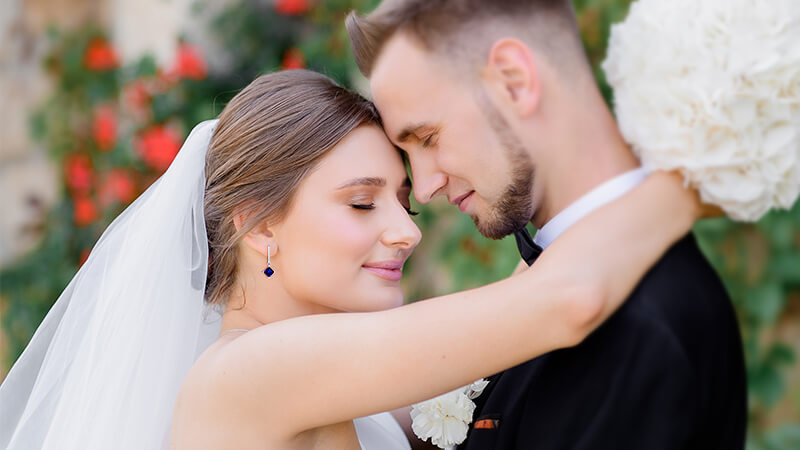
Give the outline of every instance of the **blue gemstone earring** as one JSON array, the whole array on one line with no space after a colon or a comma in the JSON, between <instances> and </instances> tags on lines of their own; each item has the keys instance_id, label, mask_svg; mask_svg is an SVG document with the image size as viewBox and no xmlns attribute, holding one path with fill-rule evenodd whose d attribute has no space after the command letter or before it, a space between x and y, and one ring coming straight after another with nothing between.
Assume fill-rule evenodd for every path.
<instances>
[{"instance_id":1,"label":"blue gemstone earring","mask_svg":"<svg viewBox=\"0 0 800 450\"><path fill-rule=\"evenodd\" d=\"M268 277L270 277L275 273L273 269L270 267L271 263L271 250L269 244L268 246L268 261L267 268L262 272Z\"/></svg>"}]
</instances>

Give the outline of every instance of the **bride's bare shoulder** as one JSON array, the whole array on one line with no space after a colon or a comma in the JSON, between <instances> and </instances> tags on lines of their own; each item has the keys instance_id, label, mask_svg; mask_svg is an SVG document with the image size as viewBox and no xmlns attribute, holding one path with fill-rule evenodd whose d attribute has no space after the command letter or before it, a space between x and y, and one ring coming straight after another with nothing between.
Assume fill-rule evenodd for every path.
<instances>
[{"instance_id":1,"label":"bride's bare shoulder","mask_svg":"<svg viewBox=\"0 0 800 450\"><path fill-rule=\"evenodd\" d=\"M178 401L189 402L193 403L197 401L210 402L222 400L231 400L230 393L226 392L224 396L215 393L227 390L226 385L234 378L237 371L242 362L238 356L241 352L236 350L239 345L235 342L240 336L229 335L220 337L213 343L198 357L185 378L180 389Z\"/></svg>"},{"instance_id":2,"label":"bride's bare shoulder","mask_svg":"<svg viewBox=\"0 0 800 450\"><path fill-rule=\"evenodd\" d=\"M176 404L176 414L185 411L194 413L195 407L200 407L204 410L218 400L215 387L222 381L221 375L226 371L224 357L225 346L230 343L223 337L215 342L199 356L184 379L180 388Z\"/></svg>"},{"instance_id":3,"label":"bride's bare shoulder","mask_svg":"<svg viewBox=\"0 0 800 450\"><path fill-rule=\"evenodd\" d=\"M219 418L226 418L227 414L222 413L230 407L219 401L221 397L216 394L214 376L212 368L219 357L220 346L218 340L198 358L183 381L180 388L173 413L171 428L171 448L177 449L188 448L215 448L205 445L212 441L216 441L214 428L220 424Z\"/></svg>"},{"instance_id":4,"label":"bride's bare shoulder","mask_svg":"<svg viewBox=\"0 0 800 450\"><path fill-rule=\"evenodd\" d=\"M199 448L195 444L207 449L207 442L225 442L234 429L236 437L252 442L271 443L268 448L280 448L297 437L300 430L296 414L287 413L287 403L296 398L293 393L302 392L296 380L297 371L303 368L293 363L293 353L286 345L307 331L309 323L288 320L263 326L245 333L233 333L221 336L199 356L182 383L173 414L172 435L175 442L193 443L179 448Z\"/></svg>"},{"instance_id":5,"label":"bride's bare shoulder","mask_svg":"<svg viewBox=\"0 0 800 450\"><path fill-rule=\"evenodd\" d=\"M225 376L237 370L235 359L231 359L230 350L234 340L229 336L223 336L200 355L183 381L177 397L172 420L171 439L174 448L230 448L232 436L236 436L236 440L251 440L255 442L263 442L269 437L253 431L265 428L253 426L253 418L258 416L248 407L250 403L245 395L246 387L234 389L232 381Z\"/></svg>"},{"instance_id":6,"label":"bride's bare shoulder","mask_svg":"<svg viewBox=\"0 0 800 450\"><path fill-rule=\"evenodd\" d=\"M287 341L284 328L269 324L245 333L233 333L222 336L204 351L198 358L183 381L176 406L176 413L179 407L193 405L188 409L201 408L234 408L238 410L246 410L250 407L259 409L251 413L266 414L265 405L254 398L253 393L263 387L273 385L276 389L287 384L282 372L273 370L277 365L270 362L287 359L278 348Z\"/></svg>"}]
</instances>

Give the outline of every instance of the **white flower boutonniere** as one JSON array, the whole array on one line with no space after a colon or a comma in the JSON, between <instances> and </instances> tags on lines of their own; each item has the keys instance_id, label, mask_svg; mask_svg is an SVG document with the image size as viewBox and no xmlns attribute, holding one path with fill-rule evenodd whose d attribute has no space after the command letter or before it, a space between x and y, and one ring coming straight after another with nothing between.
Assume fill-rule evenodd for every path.
<instances>
[{"instance_id":1,"label":"white flower boutonniere","mask_svg":"<svg viewBox=\"0 0 800 450\"><path fill-rule=\"evenodd\" d=\"M478 397L488 384L489 380L481 379L473 383L429 400L418 403L412 406L411 414L413 431L422 440L430 439L433 444L441 448L451 447L462 443L466 437L469 423L472 421L475 404L472 400Z\"/></svg>"}]
</instances>

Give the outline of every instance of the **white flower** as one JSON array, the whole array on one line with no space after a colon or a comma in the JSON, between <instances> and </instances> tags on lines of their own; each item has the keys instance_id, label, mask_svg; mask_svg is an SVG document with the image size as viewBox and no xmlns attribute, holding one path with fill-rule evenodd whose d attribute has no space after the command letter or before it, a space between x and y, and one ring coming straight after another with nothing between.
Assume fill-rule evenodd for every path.
<instances>
[{"instance_id":1,"label":"white flower","mask_svg":"<svg viewBox=\"0 0 800 450\"><path fill-rule=\"evenodd\" d=\"M703 201L718 205L733 219L755 221L772 208L791 208L800 193L800 36L800 0L639 0L632 4L626 21L613 27L603 68L614 91L615 109L622 134L648 169L679 170L690 185L698 189Z\"/></svg>"},{"instance_id":2,"label":"white flower","mask_svg":"<svg viewBox=\"0 0 800 450\"><path fill-rule=\"evenodd\" d=\"M481 379L471 384L426 401L421 402L412 406L411 414L412 420L412 429L417 436L424 440L430 439L433 444L441 448L451 447L459 444L465 440L468 429L468 425L472 420L475 405L472 399L477 398L488 384L488 380Z\"/></svg>"}]
</instances>

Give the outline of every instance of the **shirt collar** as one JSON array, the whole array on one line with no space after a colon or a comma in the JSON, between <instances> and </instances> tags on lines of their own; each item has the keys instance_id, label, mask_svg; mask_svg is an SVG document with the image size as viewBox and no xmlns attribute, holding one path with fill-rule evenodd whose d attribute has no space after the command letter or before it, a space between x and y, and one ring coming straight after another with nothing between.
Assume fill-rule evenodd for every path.
<instances>
[{"instance_id":1,"label":"shirt collar","mask_svg":"<svg viewBox=\"0 0 800 450\"><path fill-rule=\"evenodd\" d=\"M648 172L642 167L626 172L606 181L584 195L560 212L538 230L533 239L535 243L544 249L550 245L554 240L576 222L601 206L614 200L626 193L647 178Z\"/></svg>"}]
</instances>

